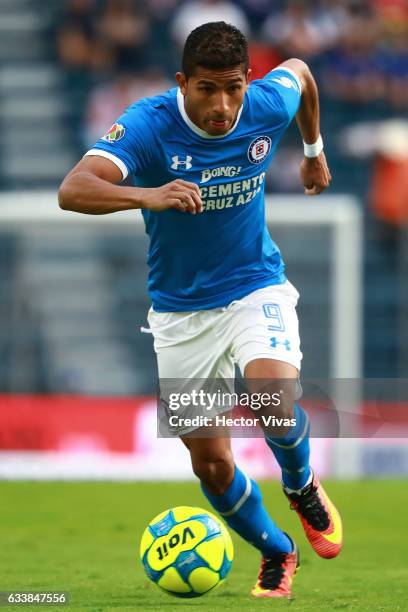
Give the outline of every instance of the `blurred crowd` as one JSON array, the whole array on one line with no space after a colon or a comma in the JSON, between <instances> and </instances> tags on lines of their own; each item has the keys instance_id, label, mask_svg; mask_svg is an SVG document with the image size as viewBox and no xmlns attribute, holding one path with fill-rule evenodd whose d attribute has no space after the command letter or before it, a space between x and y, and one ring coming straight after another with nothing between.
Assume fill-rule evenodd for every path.
<instances>
[{"instance_id":1,"label":"blurred crowd","mask_svg":"<svg viewBox=\"0 0 408 612\"><path fill-rule=\"evenodd\" d=\"M254 78L259 78L287 57L301 57L311 66L318 79L321 95L330 102L325 107L346 109L356 119L369 116L371 107L382 119L400 117L408 110L408 3L403 0L105 0L66 0L55 30L56 47L59 60L65 69L67 88L86 127L81 129L83 147L91 146L131 101L163 91L174 85L174 72L180 68L180 53L188 33L202 23L221 19L236 25L246 34L250 43L250 59ZM290 191L294 174L289 168L298 166L289 151L281 151L293 164L282 164L288 169L286 186ZM279 175L282 184L284 173Z\"/></svg>"},{"instance_id":2,"label":"blurred crowd","mask_svg":"<svg viewBox=\"0 0 408 612\"><path fill-rule=\"evenodd\" d=\"M179 53L189 32L200 23L221 19L236 24L248 37L251 43L251 61L256 77L261 76L274 64L288 57L296 56L317 64L323 75L325 91L337 98L365 103L373 99L386 98L390 105L400 107L408 106L408 5L406 0L320 0L312 1L294 0L145 0L66 0L57 29L57 46L60 59L67 70L98 81L123 73L129 73L139 79L147 69L150 82L152 71L170 79L178 67Z\"/></svg>"}]
</instances>

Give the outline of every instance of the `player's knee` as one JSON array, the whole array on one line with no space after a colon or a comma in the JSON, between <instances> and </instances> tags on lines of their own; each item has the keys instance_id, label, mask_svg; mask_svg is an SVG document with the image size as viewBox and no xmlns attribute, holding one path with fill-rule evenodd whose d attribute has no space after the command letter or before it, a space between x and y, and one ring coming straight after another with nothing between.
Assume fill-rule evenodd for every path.
<instances>
[{"instance_id":1,"label":"player's knee","mask_svg":"<svg viewBox=\"0 0 408 612\"><path fill-rule=\"evenodd\" d=\"M294 404L291 402L282 402L275 408L274 409L274 416L280 419L292 419L294 415Z\"/></svg>"},{"instance_id":2,"label":"player's knee","mask_svg":"<svg viewBox=\"0 0 408 612\"><path fill-rule=\"evenodd\" d=\"M229 451L220 455L203 458L193 461L193 470L195 474L200 480L207 490L213 494L220 495L224 493L232 481L234 474L234 465L232 453Z\"/></svg>"},{"instance_id":3,"label":"player's knee","mask_svg":"<svg viewBox=\"0 0 408 612\"><path fill-rule=\"evenodd\" d=\"M263 411L262 418L263 416L262 426L265 435L271 438L280 438L286 436L296 424L294 421L294 407L293 403L285 402L269 410Z\"/></svg>"},{"instance_id":4,"label":"player's knee","mask_svg":"<svg viewBox=\"0 0 408 612\"><path fill-rule=\"evenodd\" d=\"M259 412L260 415L263 415L263 417L269 417L273 416L276 419L292 419L294 415L294 403L291 401L282 401L278 404L266 406L263 406Z\"/></svg>"}]
</instances>

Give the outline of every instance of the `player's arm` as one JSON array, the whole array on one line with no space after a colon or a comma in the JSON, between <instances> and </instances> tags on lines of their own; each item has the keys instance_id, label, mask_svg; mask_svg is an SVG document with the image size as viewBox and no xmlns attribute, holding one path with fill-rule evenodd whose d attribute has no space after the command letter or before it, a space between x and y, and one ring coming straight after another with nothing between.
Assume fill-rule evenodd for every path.
<instances>
[{"instance_id":1,"label":"player's arm","mask_svg":"<svg viewBox=\"0 0 408 612\"><path fill-rule=\"evenodd\" d=\"M316 143L320 136L320 120L318 91L316 83L311 72L306 64L301 60L293 58L284 62L277 68L287 68L295 73L299 79L302 90L300 106L296 115L296 120L304 142L308 146ZM306 195L317 195L329 186L332 177L329 170L324 152L322 150L318 155L311 157L304 157L301 164L301 178Z\"/></svg>"},{"instance_id":2,"label":"player's arm","mask_svg":"<svg viewBox=\"0 0 408 612\"><path fill-rule=\"evenodd\" d=\"M143 188L122 186L118 185L123 179L120 169L111 161L103 157L90 155L82 159L63 180L58 193L59 204L62 209L81 213L98 215L112 213L125 210L145 208L157 212L172 208L194 214L202 211L202 203L198 186L192 183L178 179L157 188Z\"/></svg>"}]
</instances>

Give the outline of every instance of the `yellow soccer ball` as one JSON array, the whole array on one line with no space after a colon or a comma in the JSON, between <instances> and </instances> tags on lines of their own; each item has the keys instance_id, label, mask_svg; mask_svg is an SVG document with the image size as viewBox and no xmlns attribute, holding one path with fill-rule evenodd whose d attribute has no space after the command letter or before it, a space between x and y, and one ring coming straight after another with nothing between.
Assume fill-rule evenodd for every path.
<instances>
[{"instance_id":1,"label":"yellow soccer ball","mask_svg":"<svg viewBox=\"0 0 408 612\"><path fill-rule=\"evenodd\" d=\"M143 534L140 545L140 557L148 577L163 590L174 596L187 598L198 597L210 591L224 581L231 568L233 557L233 544L228 530L216 516L198 507L179 506L165 511L156 516L149 524Z\"/></svg>"}]
</instances>

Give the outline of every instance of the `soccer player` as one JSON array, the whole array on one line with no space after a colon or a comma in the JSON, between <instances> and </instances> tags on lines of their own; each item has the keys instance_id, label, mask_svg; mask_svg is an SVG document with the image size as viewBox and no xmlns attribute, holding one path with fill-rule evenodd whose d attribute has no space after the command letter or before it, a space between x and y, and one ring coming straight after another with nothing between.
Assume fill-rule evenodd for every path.
<instances>
[{"instance_id":1,"label":"soccer player","mask_svg":"<svg viewBox=\"0 0 408 612\"><path fill-rule=\"evenodd\" d=\"M176 74L178 87L160 95L134 103L64 179L59 192L60 208L87 214L105 214L128 209L141 209L150 240L148 288L152 304L148 317L161 379L233 379L235 363L253 390L260 381L298 380L301 358L296 307L298 293L286 278L281 254L266 229L264 196L265 174L279 141L294 116L304 142L304 156L300 171L306 195L317 195L327 188L331 179L320 136L318 94L315 82L305 62L295 58L284 62L261 79L250 83L247 42L239 30L224 22L211 22L194 29L186 40L182 60L182 71ZM232 529L262 552L262 561L258 579L251 593L255 597L289 597L299 560L298 550L293 540L276 525L264 507L259 487L234 464L229 437L195 437L180 429L179 434L190 452L193 470L200 480L204 495ZM310 544L320 557L334 558L342 547L342 526L340 517L309 465L309 424L307 415L292 393L288 393L275 415L296 418L296 424L278 438L265 430L265 440L282 470L283 491L298 514ZM136 186L118 186L130 174Z\"/></svg>"}]
</instances>

